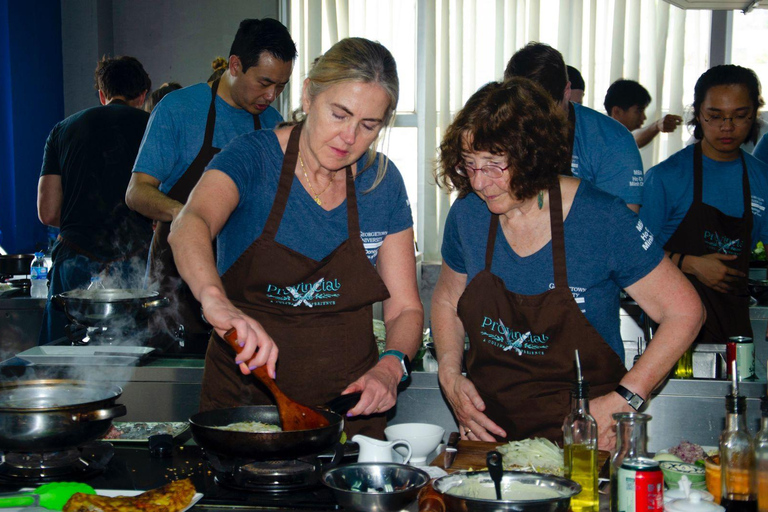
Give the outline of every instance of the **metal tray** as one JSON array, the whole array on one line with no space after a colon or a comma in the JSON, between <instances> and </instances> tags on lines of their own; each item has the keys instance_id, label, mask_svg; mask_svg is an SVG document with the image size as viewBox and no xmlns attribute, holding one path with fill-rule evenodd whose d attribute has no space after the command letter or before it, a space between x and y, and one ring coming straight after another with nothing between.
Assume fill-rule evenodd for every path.
<instances>
[{"instance_id":1,"label":"metal tray","mask_svg":"<svg viewBox=\"0 0 768 512\"><path fill-rule=\"evenodd\" d=\"M121 437L104 437L103 440L113 443L121 443L134 444L147 443L149 436L159 434L170 434L175 440L189 431L190 426L188 422L113 422L113 429L124 433ZM107 435L108 436L114 431L111 428Z\"/></svg>"},{"instance_id":2,"label":"metal tray","mask_svg":"<svg viewBox=\"0 0 768 512\"><path fill-rule=\"evenodd\" d=\"M115 346L110 345L94 346L62 346L48 345L35 347L17 354L16 357L28 361L33 364L48 365L81 366L101 365L112 366L129 366L142 364L156 349L152 347Z\"/></svg>"}]
</instances>

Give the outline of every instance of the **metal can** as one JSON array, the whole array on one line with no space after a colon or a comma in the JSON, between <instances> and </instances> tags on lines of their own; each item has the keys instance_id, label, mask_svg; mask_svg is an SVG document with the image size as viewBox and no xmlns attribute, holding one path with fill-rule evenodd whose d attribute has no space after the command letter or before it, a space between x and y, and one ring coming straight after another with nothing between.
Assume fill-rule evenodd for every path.
<instances>
[{"instance_id":1,"label":"metal can","mask_svg":"<svg viewBox=\"0 0 768 512\"><path fill-rule=\"evenodd\" d=\"M664 508L663 503L663 476L658 462L647 458L624 459L617 472L618 500L617 512L662 512Z\"/></svg>"},{"instance_id":2,"label":"metal can","mask_svg":"<svg viewBox=\"0 0 768 512\"><path fill-rule=\"evenodd\" d=\"M728 379L732 379L732 367L733 361L736 361L737 370L739 381L750 380L754 380L755 372L754 344L752 338L743 336L735 336L729 338L726 348L727 373Z\"/></svg>"}]
</instances>

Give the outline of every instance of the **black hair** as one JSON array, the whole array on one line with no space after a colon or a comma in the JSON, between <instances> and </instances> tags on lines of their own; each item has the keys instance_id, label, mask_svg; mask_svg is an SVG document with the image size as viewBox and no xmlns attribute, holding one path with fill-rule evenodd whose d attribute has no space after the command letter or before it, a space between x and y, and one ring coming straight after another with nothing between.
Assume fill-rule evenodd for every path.
<instances>
[{"instance_id":1,"label":"black hair","mask_svg":"<svg viewBox=\"0 0 768 512\"><path fill-rule=\"evenodd\" d=\"M564 92L568 81L568 77L565 64L561 53L547 44L536 42L529 42L526 46L519 50L510 58L504 73L504 79L507 80L515 76L527 78L535 82L545 89L557 103L563 99Z\"/></svg>"},{"instance_id":2,"label":"black hair","mask_svg":"<svg viewBox=\"0 0 768 512\"><path fill-rule=\"evenodd\" d=\"M752 69L730 64L716 66L703 73L697 81L694 90L693 115L688 125L694 129L693 136L700 141L703 137L703 131L698 120L702 103L705 99L708 92L712 87L723 85L742 85L746 87L753 107L753 122L751 130L746 140L756 144L760 129L757 112L764 104L761 94L761 87L759 79Z\"/></svg>"},{"instance_id":3,"label":"black hair","mask_svg":"<svg viewBox=\"0 0 768 512\"><path fill-rule=\"evenodd\" d=\"M585 90L585 82L579 70L572 66L566 65L568 79L571 83L571 90Z\"/></svg>"},{"instance_id":4,"label":"black hair","mask_svg":"<svg viewBox=\"0 0 768 512\"><path fill-rule=\"evenodd\" d=\"M169 93L182 88L180 84L176 82L169 82L163 84L157 89L150 94L147 98L144 106L144 110L151 113L163 97Z\"/></svg>"},{"instance_id":5,"label":"black hair","mask_svg":"<svg viewBox=\"0 0 768 512\"><path fill-rule=\"evenodd\" d=\"M284 62L292 62L297 55L296 47L286 27L276 20L269 18L262 19L246 19L241 22L230 50L229 56L235 55L239 57L242 65L242 71L246 72L250 67L258 65L261 54L265 52Z\"/></svg>"},{"instance_id":6,"label":"black hair","mask_svg":"<svg viewBox=\"0 0 768 512\"><path fill-rule=\"evenodd\" d=\"M625 111L634 106L638 106L644 109L651 103L651 97L649 93L642 85L635 81L626 79L620 79L612 83L608 89L604 101L604 106L607 113L610 117L612 108L615 106Z\"/></svg>"},{"instance_id":7,"label":"black hair","mask_svg":"<svg viewBox=\"0 0 768 512\"><path fill-rule=\"evenodd\" d=\"M151 80L140 62L135 57L125 56L111 58L104 56L98 63L94 75L95 88L103 92L108 99L114 98L119 96L131 101L145 92L151 89Z\"/></svg>"}]
</instances>

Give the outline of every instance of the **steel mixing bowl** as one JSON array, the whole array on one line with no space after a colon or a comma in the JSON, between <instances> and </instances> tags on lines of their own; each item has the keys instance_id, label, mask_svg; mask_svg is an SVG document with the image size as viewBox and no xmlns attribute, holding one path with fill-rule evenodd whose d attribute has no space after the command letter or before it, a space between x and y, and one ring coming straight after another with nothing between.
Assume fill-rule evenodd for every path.
<instances>
[{"instance_id":1,"label":"steel mixing bowl","mask_svg":"<svg viewBox=\"0 0 768 512\"><path fill-rule=\"evenodd\" d=\"M403 510L411 503L416 500L419 490L429 482L430 478L426 472L414 467L392 463L356 463L337 467L325 471L320 481L332 490L340 506L345 510L372 512L386 512Z\"/></svg>"},{"instance_id":2,"label":"steel mixing bowl","mask_svg":"<svg viewBox=\"0 0 768 512\"><path fill-rule=\"evenodd\" d=\"M458 472L439 478L432 484L435 490L443 496L447 510L461 512L568 512L571 498L581 492L581 486L572 480L552 475L514 471L504 471L501 482L502 500L495 500L494 484L488 471L479 471L475 472ZM513 486L519 483L532 485L542 489L554 491L557 496L535 499L524 499L506 498L510 494L514 494ZM451 494L451 489L469 482L473 484L482 496L494 496L490 498Z\"/></svg>"}]
</instances>

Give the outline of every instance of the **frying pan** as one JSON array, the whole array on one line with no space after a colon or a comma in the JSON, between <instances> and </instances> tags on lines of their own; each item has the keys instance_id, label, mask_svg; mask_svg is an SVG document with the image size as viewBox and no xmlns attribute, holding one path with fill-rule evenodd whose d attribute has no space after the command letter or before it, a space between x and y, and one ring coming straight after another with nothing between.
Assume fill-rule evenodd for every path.
<instances>
[{"instance_id":1,"label":"frying pan","mask_svg":"<svg viewBox=\"0 0 768 512\"><path fill-rule=\"evenodd\" d=\"M280 421L277 406L247 406L207 411L195 414L189 420L193 437L196 443L205 449L227 456L254 460L291 459L320 453L331 447L340 440L344 424L342 414L361 398L359 392L334 399L326 405L334 411L317 409L329 422L328 426L305 430L255 433L232 431L216 428L243 421L256 421L277 425Z\"/></svg>"}]
</instances>

